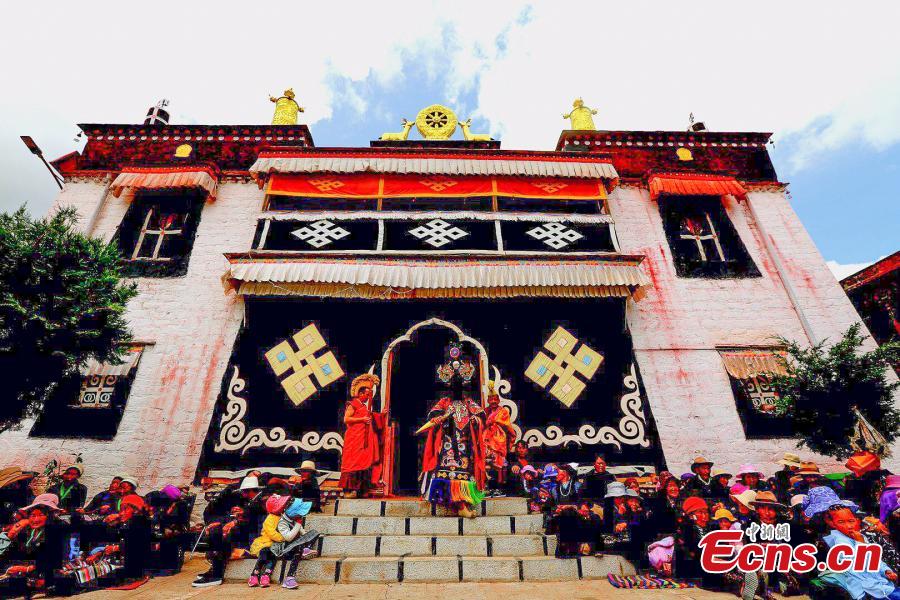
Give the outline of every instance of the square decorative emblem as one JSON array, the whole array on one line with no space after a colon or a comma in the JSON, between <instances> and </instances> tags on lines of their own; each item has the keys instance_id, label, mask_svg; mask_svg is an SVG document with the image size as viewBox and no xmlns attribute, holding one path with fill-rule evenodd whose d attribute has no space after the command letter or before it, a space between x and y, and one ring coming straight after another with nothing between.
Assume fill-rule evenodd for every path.
<instances>
[{"instance_id":1,"label":"square decorative emblem","mask_svg":"<svg viewBox=\"0 0 900 600\"><path fill-rule=\"evenodd\" d=\"M468 232L441 219L433 219L422 225L408 231L410 234L432 246L438 248L468 235Z\"/></svg>"},{"instance_id":2,"label":"square decorative emblem","mask_svg":"<svg viewBox=\"0 0 900 600\"><path fill-rule=\"evenodd\" d=\"M546 245L556 250L560 250L584 237L582 234L567 226L562 223L546 223L528 230L526 233L533 238L541 241Z\"/></svg>"},{"instance_id":3,"label":"square decorative emblem","mask_svg":"<svg viewBox=\"0 0 900 600\"><path fill-rule=\"evenodd\" d=\"M326 348L327 344L314 323L310 324L292 336L297 351L288 340L283 341L266 352L265 356L277 377L289 372L288 376L280 382L288 396L295 405L299 405L317 391L316 382L321 389L345 375L331 350L317 357L316 353Z\"/></svg>"},{"instance_id":4,"label":"square decorative emblem","mask_svg":"<svg viewBox=\"0 0 900 600\"><path fill-rule=\"evenodd\" d=\"M292 235L305 242L315 248L321 248L335 241L350 235L349 231L327 220L320 220L291 232Z\"/></svg>"},{"instance_id":5,"label":"square decorative emblem","mask_svg":"<svg viewBox=\"0 0 900 600\"><path fill-rule=\"evenodd\" d=\"M563 327L558 327L543 345L547 352L539 351L525 372L525 376L544 389L553 382L550 393L566 406L571 406L587 386L585 382L592 379L603 360L602 355L586 345L582 343L576 352L575 348L581 342ZM575 375L580 374L585 381Z\"/></svg>"}]
</instances>

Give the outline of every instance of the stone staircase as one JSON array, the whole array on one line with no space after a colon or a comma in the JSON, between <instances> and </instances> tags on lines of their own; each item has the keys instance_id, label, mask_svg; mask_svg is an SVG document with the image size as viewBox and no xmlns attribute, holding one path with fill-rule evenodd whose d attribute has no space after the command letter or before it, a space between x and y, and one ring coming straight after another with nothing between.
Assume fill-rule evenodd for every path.
<instances>
[{"instance_id":1,"label":"stone staircase","mask_svg":"<svg viewBox=\"0 0 900 600\"><path fill-rule=\"evenodd\" d=\"M609 573L634 574L634 565L616 555L570 559L555 559L556 536L544 536L541 514L529 514L524 498L494 498L485 500L480 507L480 516L471 519L449 516L445 509L417 500L342 499L325 506L322 513L308 515L305 525L323 533L318 546L320 557L300 562L297 579L302 582L329 583L504 581L544 581L606 578ZM231 561L226 573L227 580L247 580L255 560ZM273 574L277 577L281 572L280 563Z\"/></svg>"}]
</instances>

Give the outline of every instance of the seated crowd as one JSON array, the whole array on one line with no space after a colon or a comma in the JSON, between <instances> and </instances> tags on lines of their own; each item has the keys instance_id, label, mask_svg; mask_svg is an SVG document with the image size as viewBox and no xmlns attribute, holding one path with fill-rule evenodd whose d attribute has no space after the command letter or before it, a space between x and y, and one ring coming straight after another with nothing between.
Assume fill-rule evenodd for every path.
<instances>
[{"instance_id":1,"label":"seated crowd","mask_svg":"<svg viewBox=\"0 0 900 600\"><path fill-rule=\"evenodd\" d=\"M823 474L815 463L801 460L796 454L786 453L780 463L784 468L768 477L753 465L744 465L734 474L714 468L713 462L700 456L693 460L690 473L677 476L665 471L646 479L643 488L635 477L620 481L608 472L604 458L598 455L590 472L582 473L577 464L531 465L525 444L518 444L510 468L510 491L528 498L533 511L544 513L547 532L557 534L557 557L611 553L620 554L633 562L640 572L656 577L670 577L716 591L731 591L745 599L772 597L773 590L785 595L809 594L820 598L900 598L898 583L900 528L900 477L881 469L879 457L869 452L857 452L845 463L849 473ZM779 525L793 547L806 543L817 546L817 562L822 562L829 548L836 544L876 543L882 546L882 561L877 572L843 572L776 573L732 571L723 575L707 574L701 567L699 542L706 533L719 529L746 530ZM756 538L762 544L779 541Z\"/></svg>"},{"instance_id":2,"label":"seated crowd","mask_svg":"<svg viewBox=\"0 0 900 600\"><path fill-rule=\"evenodd\" d=\"M80 463L67 468L43 493L35 494L37 474L14 467L0 470L0 597L28 597L39 591L49 595L67 595L100 587L132 587L143 583L149 576L174 574L181 570L186 553L203 541L212 568L195 579L195 587L221 584L227 559L249 553L258 558L253 584L267 586L273 565L279 557L292 563L283 587L297 587L293 577L300 560L315 554L309 549L319 534L303 530L302 516L320 508L320 495L313 462L305 461L294 476L283 478L255 471L220 491L207 494L203 530L190 528L190 517L195 499L187 489L171 485L139 495L137 480L127 475L114 476L107 487L88 500L86 487L79 481L84 471Z\"/></svg>"},{"instance_id":3,"label":"seated crowd","mask_svg":"<svg viewBox=\"0 0 900 600\"><path fill-rule=\"evenodd\" d=\"M784 468L768 477L752 465L744 465L734 474L715 469L712 461L697 456L689 472L678 477L666 471L642 478L615 478L601 455L587 469L575 464L532 464L527 445L517 442L503 474L493 473L489 494L526 497L532 512L543 514L546 530L557 536L557 557L612 553L622 555L647 574L690 582L705 588L733 592L744 598L770 597L773 591L827 598L900 598L897 581L900 556L896 549L900 534L900 478L882 469L877 455L858 451L845 464L850 473L822 474L816 465L787 452L780 462ZM88 499L80 464L69 467L44 493L32 495L34 474L11 468L0 470L0 595L27 595L37 590L62 595L101 585L116 586L144 580L149 575L179 572L186 551L202 543L211 567L195 579L195 588L222 584L228 559L250 557L256 560L248 585L268 587L277 561L284 561L283 588L299 587L295 577L300 560L317 556L313 547L320 534L304 527L305 514L321 511L321 497L313 461L306 461L288 478L255 471L206 497L202 531L189 528L194 499L186 489L168 485L140 496L136 479L125 475L114 477L107 488ZM834 544L878 543L884 549L878 571L848 572L771 573L734 571L719 575L706 573L700 566L700 539L712 530L757 530L765 526L778 526L792 546L807 543L817 546L819 561Z\"/></svg>"}]
</instances>

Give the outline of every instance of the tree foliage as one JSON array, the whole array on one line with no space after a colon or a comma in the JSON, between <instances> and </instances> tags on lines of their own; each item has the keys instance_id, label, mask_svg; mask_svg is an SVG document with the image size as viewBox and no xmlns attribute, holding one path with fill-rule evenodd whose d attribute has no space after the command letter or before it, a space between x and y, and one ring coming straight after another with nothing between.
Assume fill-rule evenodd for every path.
<instances>
[{"instance_id":1,"label":"tree foliage","mask_svg":"<svg viewBox=\"0 0 900 600\"><path fill-rule=\"evenodd\" d=\"M779 406L792 421L794 430L800 438L799 446L804 446L818 453L842 459L852 454L851 441L857 419L854 412L855 407L889 443L896 438L900 427L900 411L895 407L893 396L900 385L897 381L889 382L887 375L900 356L900 343L890 342L870 351L862 351L865 338L861 333L861 325L857 323L851 326L837 343L826 348L827 340L807 348L783 339L788 355L786 375L773 376L773 385L780 395Z\"/></svg>"},{"instance_id":2,"label":"tree foliage","mask_svg":"<svg viewBox=\"0 0 900 600\"><path fill-rule=\"evenodd\" d=\"M103 362L119 363L121 344L132 340L124 316L127 302L137 293L134 284L123 283L119 273L119 253L117 248L98 239L88 237L75 230L77 216L73 208L62 210L51 217L37 220L30 218L24 207L15 212L0 214L0 370L4 375L4 391L0 399L0 432L15 426L28 416L35 416L62 378L73 375L90 358Z\"/></svg>"}]
</instances>

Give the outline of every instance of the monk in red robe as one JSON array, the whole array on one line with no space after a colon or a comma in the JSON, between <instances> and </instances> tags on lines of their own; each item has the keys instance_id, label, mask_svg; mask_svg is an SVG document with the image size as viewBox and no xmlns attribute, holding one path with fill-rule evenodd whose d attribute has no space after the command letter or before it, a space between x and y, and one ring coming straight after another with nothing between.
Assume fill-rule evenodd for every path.
<instances>
[{"instance_id":1,"label":"monk in red robe","mask_svg":"<svg viewBox=\"0 0 900 600\"><path fill-rule=\"evenodd\" d=\"M375 482L374 466L380 465L381 457L380 448L381 444L379 432L383 431L386 417L384 413L372 413L374 389L381 382L376 375L365 374L357 377L352 381L350 391L351 399L347 402L344 419L346 427L344 438L339 486L344 489L346 497L352 498L364 496Z\"/></svg>"},{"instance_id":2,"label":"monk in red robe","mask_svg":"<svg viewBox=\"0 0 900 600\"><path fill-rule=\"evenodd\" d=\"M506 485L507 455L516 439L516 431L512 428L510 410L506 407L500 405L500 398L494 390L494 382L488 382L488 393L484 435L484 449L487 466L492 482L496 488L501 488Z\"/></svg>"}]
</instances>

